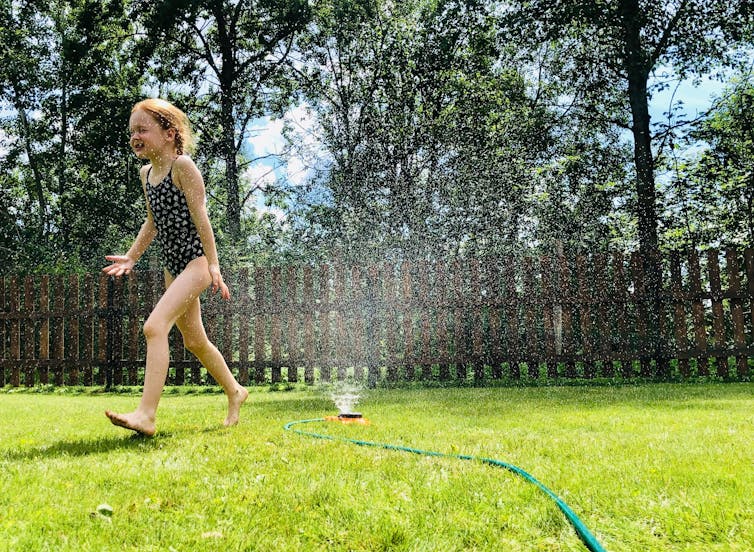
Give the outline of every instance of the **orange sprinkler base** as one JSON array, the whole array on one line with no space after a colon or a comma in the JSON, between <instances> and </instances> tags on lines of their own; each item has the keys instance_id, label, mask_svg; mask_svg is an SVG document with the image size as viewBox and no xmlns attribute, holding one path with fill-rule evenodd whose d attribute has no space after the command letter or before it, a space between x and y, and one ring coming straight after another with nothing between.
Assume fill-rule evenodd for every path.
<instances>
[{"instance_id":1,"label":"orange sprinkler base","mask_svg":"<svg viewBox=\"0 0 754 552\"><path fill-rule=\"evenodd\" d=\"M324 419L329 422L340 422L346 424L353 424L370 425L370 421L360 415L356 416L352 415L339 415L337 416L326 416Z\"/></svg>"}]
</instances>

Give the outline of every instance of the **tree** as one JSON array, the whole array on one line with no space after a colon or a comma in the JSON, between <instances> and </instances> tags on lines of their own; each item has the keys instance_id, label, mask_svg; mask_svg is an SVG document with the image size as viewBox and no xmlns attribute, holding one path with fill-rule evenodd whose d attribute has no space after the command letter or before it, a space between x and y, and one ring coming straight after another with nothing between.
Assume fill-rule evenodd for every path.
<instances>
[{"instance_id":1,"label":"tree","mask_svg":"<svg viewBox=\"0 0 754 552\"><path fill-rule=\"evenodd\" d=\"M483 2L440 1L389 2L333 0L319 4L312 30L297 44L304 60L296 65L305 98L317 119L316 132L331 161L314 177L325 198L303 215L302 233L321 228L321 242L342 254L360 258L446 258L461 255L502 254L522 251L521 234L530 213L534 167L550 155L556 123L544 105L527 95L527 82L494 43L494 29Z\"/></svg>"},{"instance_id":2,"label":"tree","mask_svg":"<svg viewBox=\"0 0 754 552\"><path fill-rule=\"evenodd\" d=\"M142 51L153 52L154 73L160 82L166 82L175 90L187 85L189 92L182 97L190 104L184 106L202 133L202 152L210 159L214 153L224 164L223 193L226 228L234 244L240 240L242 212L251 196L251 191L242 194L239 162L253 120L272 111L279 111L288 99L283 63L289 54L294 37L308 22L309 6L307 0L229 0L219 1L197 0L165 0L154 2L144 0L135 3L134 11L146 33L141 45Z\"/></svg>"},{"instance_id":3,"label":"tree","mask_svg":"<svg viewBox=\"0 0 754 552\"><path fill-rule=\"evenodd\" d=\"M704 74L717 67L734 65L742 57L735 47L750 40L754 24L753 3L749 0L675 0L668 2L654 2L646 0L621 0L613 2L597 2L590 0L536 0L517 4L504 17L508 31L522 42L533 46L553 40L569 44L570 63L564 67L564 76L573 83L574 108L582 110L586 116L600 117L630 130L633 138L636 179L636 210L640 248L648 262L658 245L654 155L648 102L651 95L650 78L659 67L670 65L681 78ZM653 281L658 281L656 272Z\"/></svg>"},{"instance_id":4,"label":"tree","mask_svg":"<svg viewBox=\"0 0 754 552\"><path fill-rule=\"evenodd\" d=\"M676 210L681 210L680 223L670 227L672 233L673 245L694 247L700 244L748 246L754 245L754 87L750 78L745 77L730 85L712 106L709 116L698 124L689 134L688 141L697 152L691 159L681 160L672 185L677 191Z\"/></svg>"},{"instance_id":5,"label":"tree","mask_svg":"<svg viewBox=\"0 0 754 552\"><path fill-rule=\"evenodd\" d=\"M673 0L666 2L639 0L594 1L590 0L532 0L501 8L504 27L519 43L534 46L552 41L568 45L570 63L564 64L563 77L573 84L573 108L583 111L584 115L610 120L632 132L636 183L636 213L639 243L645 268L645 287L652 305L649 350L655 358L662 359L659 331L660 293L662 288L661 271L656 253L658 246L658 204L655 183L655 163L649 113L650 79L657 67L670 65L681 78L708 73L712 67L733 65L742 58L734 47L750 42L754 25L754 3L750 0Z\"/></svg>"},{"instance_id":6,"label":"tree","mask_svg":"<svg viewBox=\"0 0 754 552\"><path fill-rule=\"evenodd\" d=\"M128 52L119 38L130 26L123 1L94 2L79 0L48 2L41 10L37 2L8 2L1 4L7 29L2 33L3 57L0 72L1 97L6 108L0 127L7 138L5 155L0 159L3 186L19 227L8 249L14 251L14 264L32 270L79 267L101 260L103 250L118 243L123 228L136 227L134 203L142 196L137 176L131 165L125 127L129 106L136 97L140 83L137 69L128 62Z\"/></svg>"}]
</instances>

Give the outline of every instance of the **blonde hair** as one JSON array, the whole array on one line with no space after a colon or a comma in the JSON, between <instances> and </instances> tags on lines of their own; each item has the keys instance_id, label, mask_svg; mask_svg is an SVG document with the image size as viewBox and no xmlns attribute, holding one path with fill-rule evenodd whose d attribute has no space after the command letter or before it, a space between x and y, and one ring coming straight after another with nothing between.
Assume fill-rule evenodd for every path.
<instances>
[{"instance_id":1,"label":"blonde hair","mask_svg":"<svg viewBox=\"0 0 754 552\"><path fill-rule=\"evenodd\" d=\"M172 128L175 130L175 138L176 150L179 155L193 153L196 147L196 143L189 119L183 111L171 103L165 100L157 98L150 98L141 101L134 105L131 112L133 113L138 110L144 111L153 117L164 130Z\"/></svg>"}]
</instances>

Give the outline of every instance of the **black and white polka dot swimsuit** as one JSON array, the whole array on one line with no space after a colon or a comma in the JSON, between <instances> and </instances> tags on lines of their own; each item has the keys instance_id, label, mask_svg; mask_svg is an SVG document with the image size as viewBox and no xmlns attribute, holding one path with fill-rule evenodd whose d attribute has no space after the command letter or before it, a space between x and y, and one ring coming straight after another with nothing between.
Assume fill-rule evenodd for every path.
<instances>
[{"instance_id":1,"label":"black and white polka dot swimsuit","mask_svg":"<svg viewBox=\"0 0 754 552\"><path fill-rule=\"evenodd\" d=\"M157 230L157 239L161 248L163 265L173 277L178 276L193 259L203 256L204 252L198 232L192 220L185 196L172 182L172 167L164 179L157 186L149 183L150 166L147 175L147 195L154 222Z\"/></svg>"}]
</instances>

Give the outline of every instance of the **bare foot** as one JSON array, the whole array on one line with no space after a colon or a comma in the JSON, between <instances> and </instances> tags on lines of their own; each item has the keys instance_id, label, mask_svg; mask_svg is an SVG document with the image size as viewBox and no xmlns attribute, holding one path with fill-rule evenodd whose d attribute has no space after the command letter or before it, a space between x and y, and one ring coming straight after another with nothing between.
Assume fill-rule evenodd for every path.
<instances>
[{"instance_id":1,"label":"bare foot","mask_svg":"<svg viewBox=\"0 0 754 552\"><path fill-rule=\"evenodd\" d=\"M243 387L238 387L234 393L228 396L228 414L224 422L225 427L233 426L237 424L239 420L240 410L241 407L248 397L249 393L248 390Z\"/></svg>"},{"instance_id":2,"label":"bare foot","mask_svg":"<svg viewBox=\"0 0 754 552\"><path fill-rule=\"evenodd\" d=\"M114 425L128 429L147 436L154 436L156 429L154 421L146 416L142 415L137 412L126 414L119 414L109 411L105 411L106 415Z\"/></svg>"}]
</instances>

